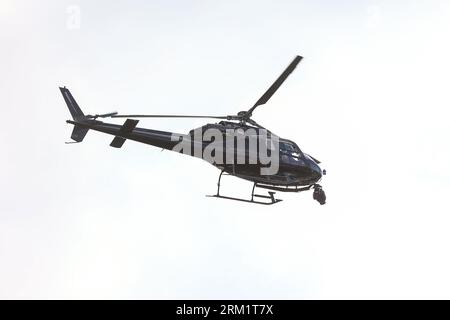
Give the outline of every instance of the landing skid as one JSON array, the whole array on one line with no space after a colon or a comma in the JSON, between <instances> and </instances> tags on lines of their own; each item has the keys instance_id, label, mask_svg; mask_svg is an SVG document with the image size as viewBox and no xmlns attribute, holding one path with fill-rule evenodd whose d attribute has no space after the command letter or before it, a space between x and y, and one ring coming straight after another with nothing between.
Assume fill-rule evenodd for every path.
<instances>
[{"instance_id":1,"label":"landing skid","mask_svg":"<svg viewBox=\"0 0 450 320\"><path fill-rule=\"evenodd\" d=\"M255 188L259 186L256 182L254 183L250 200L242 198L231 197L227 196L220 195L221 178L224 173L224 171L222 171L219 176L218 182L217 185L217 193L214 195L207 195L207 197L212 197L238 201L244 202L251 203L266 205L273 205L283 200L275 198L275 192L271 191L268 191L268 195L255 194ZM258 201L253 198L258 198L267 199L271 201Z\"/></svg>"},{"instance_id":2,"label":"landing skid","mask_svg":"<svg viewBox=\"0 0 450 320\"><path fill-rule=\"evenodd\" d=\"M232 200L250 203L252 203L264 205L272 205L281 201L283 200L281 199L277 199L273 198L272 200L273 195L269 196L261 195L252 195L266 198L271 199L271 202L267 202L252 200L254 199L251 200L240 198L231 197L219 195L207 195L207 197L212 197L224 199L228 200ZM269 192L270 194L275 193L273 192Z\"/></svg>"}]
</instances>

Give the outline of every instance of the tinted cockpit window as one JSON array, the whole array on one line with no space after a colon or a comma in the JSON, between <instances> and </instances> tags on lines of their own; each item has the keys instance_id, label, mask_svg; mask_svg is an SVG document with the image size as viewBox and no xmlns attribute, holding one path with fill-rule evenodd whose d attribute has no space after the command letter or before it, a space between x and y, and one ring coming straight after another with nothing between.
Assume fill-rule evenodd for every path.
<instances>
[{"instance_id":1,"label":"tinted cockpit window","mask_svg":"<svg viewBox=\"0 0 450 320\"><path fill-rule=\"evenodd\" d=\"M284 154L287 154L291 155L295 157L301 157L301 152L299 148L294 144L289 142L281 142L280 140L279 144L280 148L280 152Z\"/></svg>"},{"instance_id":2,"label":"tinted cockpit window","mask_svg":"<svg viewBox=\"0 0 450 320\"><path fill-rule=\"evenodd\" d=\"M296 151L295 147L292 144L284 142L280 142L280 150L283 151L291 153Z\"/></svg>"}]
</instances>

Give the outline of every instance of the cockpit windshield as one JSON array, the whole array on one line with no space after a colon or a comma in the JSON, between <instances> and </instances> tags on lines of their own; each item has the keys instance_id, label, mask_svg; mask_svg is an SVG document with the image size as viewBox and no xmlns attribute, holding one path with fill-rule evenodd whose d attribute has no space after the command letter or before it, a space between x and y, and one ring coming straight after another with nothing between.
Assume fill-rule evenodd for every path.
<instances>
[{"instance_id":1,"label":"cockpit windshield","mask_svg":"<svg viewBox=\"0 0 450 320\"><path fill-rule=\"evenodd\" d=\"M280 153L290 155L299 158L303 155L301 151L297 145L291 142L285 141L280 141L279 144L280 149Z\"/></svg>"}]
</instances>

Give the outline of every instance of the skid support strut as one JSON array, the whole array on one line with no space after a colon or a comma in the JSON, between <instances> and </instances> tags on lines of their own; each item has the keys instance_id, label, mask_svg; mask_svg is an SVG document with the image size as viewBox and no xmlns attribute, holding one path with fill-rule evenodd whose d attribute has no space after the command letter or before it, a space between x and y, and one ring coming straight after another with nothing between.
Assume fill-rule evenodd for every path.
<instances>
[{"instance_id":1,"label":"skid support strut","mask_svg":"<svg viewBox=\"0 0 450 320\"><path fill-rule=\"evenodd\" d=\"M266 205L271 205L279 202L283 200L279 199L276 199L274 195L275 195L275 192L271 191L268 192L269 195L267 195L255 194L255 188L259 185L255 182L252 189L251 199L249 201L248 199L232 197L228 196L224 196L220 194L221 180L223 173L224 175L224 170L222 170L219 176L219 178L217 184L217 193L214 195L206 195L209 197L213 197L225 199L245 202ZM258 201L254 199L255 197L270 200L270 202L268 201Z\"/></svg>"}]
</instances>

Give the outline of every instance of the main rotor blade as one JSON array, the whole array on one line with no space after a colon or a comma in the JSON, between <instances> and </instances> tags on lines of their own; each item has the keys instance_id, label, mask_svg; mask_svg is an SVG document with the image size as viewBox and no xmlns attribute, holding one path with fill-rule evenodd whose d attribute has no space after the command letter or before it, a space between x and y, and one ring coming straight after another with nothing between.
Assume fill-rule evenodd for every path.
<instances>
[{"instance_id":1,"label":"main rotor blade","mask_svg":"<svg viewBox=\"0 0 450 320\"><path fill-rule=\"evenodd\" d=\"M296 56L295 58L278 78L271 86L260 98L255 104L252 108L250 108L247 112L246 118L248 119L252 114L252 113L257 106L265 104L272 96L278 89L288 77L296 67L303 57L301 56Z\"/></svg>"},{"instance_id":2,"label":"main rotor blade","mask_svg":"<svg viewBox=\"0 0 450 320\"><path fill-rule=\"evenodd\" d=\"M228 119L228 117L226 116L213 116L193 115L153 115L135 114L131 114L129 115L113 115L110 117L115 118L202 118L223 119Z\"/></svg>"}]
</instances>

